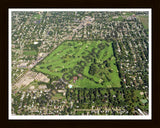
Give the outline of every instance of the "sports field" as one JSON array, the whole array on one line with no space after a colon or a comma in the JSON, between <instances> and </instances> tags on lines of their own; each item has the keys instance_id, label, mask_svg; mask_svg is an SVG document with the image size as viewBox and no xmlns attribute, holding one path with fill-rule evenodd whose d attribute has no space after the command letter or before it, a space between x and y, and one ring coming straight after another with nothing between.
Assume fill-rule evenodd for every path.
<instances>
[{"instance_id":1,"label":"sports field","mask_svg":"<svg viewBox=\"0 0 160 128\"><path fill-rule=\"evenodd\" d=\"M55 78L56 76L65 81L69 84L73 84L73 87L86 88L110 87L120 87L120 79L118 74L118 70L117 70L115 57L113 55L112 42L100 41L68 41L64 42L57 48L39 64L35 67L35 71L41 72L50 76L51 77Z\"/></svg>"}]
</instances>

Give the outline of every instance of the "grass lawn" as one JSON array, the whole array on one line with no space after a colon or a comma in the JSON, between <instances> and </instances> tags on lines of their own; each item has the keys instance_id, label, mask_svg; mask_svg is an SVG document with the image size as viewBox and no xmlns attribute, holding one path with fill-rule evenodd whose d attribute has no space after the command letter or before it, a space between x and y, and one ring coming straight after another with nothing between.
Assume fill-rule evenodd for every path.
<instances>
[{"instance_id":1,"label":"grass lawn","mask_svg":"<svg viewBox=\"0 0 160 128\"><path fill-rule=\"evenodd\" d=\"M64 99L65 99L65 98L62 93L56 93L52 98L53 100Z\"/></svg>"},{"instance_id":2,"label":"grass lawn","mask_svg":"<svg viewBox=\"0 0 160 128\"><path fill-rule=\"evenodd\" d=\"M120 87L120 79L118 75L117 68L115 64L116 62L115 58L113 55L112 42L100 41L68 41L63 43L48 56L38 65L35 68L36 71L46 74L50 75L50 77L53 77L57 76L60 78L62 78L68 82L68 83L73 85L73 87L85 88L112 87ZM77 80L73 82L73 77L74 77L77 76ZM82 77L79 77L78 74L82 74ZM106 62L107 62L109 66L106 66Z\"/></svg>"},{"instance_id":3,"label":"grass lawn","mask_svg":"<svg viewBox=\"0 0 160 128\"><path fill-rule=\"evenodd\" d=\"M32 18L36 18L38 21L41 17L42 19L42 16L38 14L36 14L32 16L34 17Z\"/></svg>"},{"instance_id":4,"label":"grass lawn","mask_svg":"<svg viewBox=\"0 0 160 128\"><path fill-rule=\"evenodd\" d=\"M37 55L37 52L34 50L30 51L24 51L23 54L28 56L31 55Z\"/></svg>"},{"instance_id":5,"label":"grass lawn","mask_svg":"<svg viewBox=\"0 0 160 128\"><path fill-rule=\"evenodd\" d=\"M140 99L141 102L145 104L147 101L148 103L147 99Z\"/></svg>"}]
</instances>

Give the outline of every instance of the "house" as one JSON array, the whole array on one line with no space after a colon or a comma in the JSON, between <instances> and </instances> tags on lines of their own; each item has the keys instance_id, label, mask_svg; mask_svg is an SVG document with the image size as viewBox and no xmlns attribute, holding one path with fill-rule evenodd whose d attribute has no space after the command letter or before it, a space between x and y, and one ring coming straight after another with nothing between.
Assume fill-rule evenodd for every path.
<instances>
[{"instance_id":1,"label":"house","mask_svg":"<svg viewBox=\"0 0 160 128\"><path fill-rule=\"evenodd\" d=\"M74 75L73 79L74 84L78 78L79 77L75 76Z\"/></svg>"},{"instance_id":2,"label":"house","mask_svg":"<svg viewBox=\"0 0 160 128\"><path fill-rule=\"evenodd\" d=\"M82 74L78 74L79 77L82 78Z\"/></svg>"},{"instance_id":3,"label":"house","mask_svg":"<svg viewBox=\"0 0 160 128\"><path fill-rule=\"evenodd\" d=\"M17 65L18 68L26 68L28 63L27 61L26 63L22 63Z\"/></svg>"}]
</instances>

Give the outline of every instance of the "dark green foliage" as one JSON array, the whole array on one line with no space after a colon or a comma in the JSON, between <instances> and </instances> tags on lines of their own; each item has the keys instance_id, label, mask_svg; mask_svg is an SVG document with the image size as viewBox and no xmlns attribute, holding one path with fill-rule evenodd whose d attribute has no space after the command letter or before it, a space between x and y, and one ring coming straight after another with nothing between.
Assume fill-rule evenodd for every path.
<instances>
[{"instance_id":1,"label":"dark green foliage","mask_svg":"<svg viewBox=\"0 0 160 128\"><path fill-rule=\"evenodd\" d=\"M92 63L89 70L89 74L94 75L96 72L96 65Z\"/></svg>"}]
</instances>

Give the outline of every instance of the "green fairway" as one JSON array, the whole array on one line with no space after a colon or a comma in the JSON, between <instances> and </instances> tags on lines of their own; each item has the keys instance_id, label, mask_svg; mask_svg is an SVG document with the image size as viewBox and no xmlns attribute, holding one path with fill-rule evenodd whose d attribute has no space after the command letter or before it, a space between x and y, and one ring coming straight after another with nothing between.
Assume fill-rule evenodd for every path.
<instances>
[{"instance_id":1,"label":"green fairway","mask_svg":"<svg viewBox=\"0 0 160 128\"><path fill-rule=\"evenodd\" d=\"M85 88L112 87L120 87L120 80L115 63L116 63L115 57L113 55L112 42L100 41L68 41L63 43L48 56L40 63L35 67L35 71L41 72L50 76L51 77L55 78L56 76L60 78L61 80L61 78L69 84L73 84L73 87Z\"/></svg>"}]
</instances>

